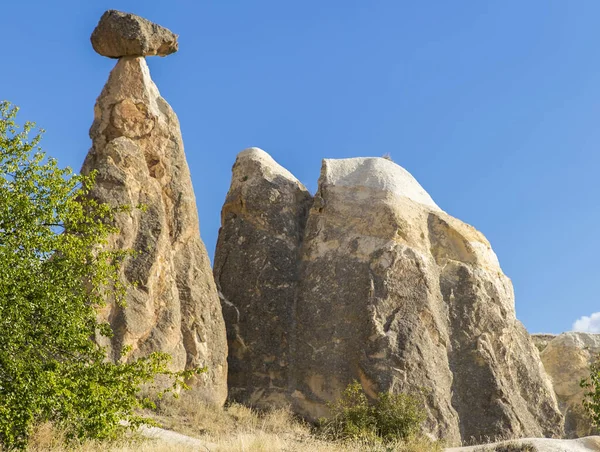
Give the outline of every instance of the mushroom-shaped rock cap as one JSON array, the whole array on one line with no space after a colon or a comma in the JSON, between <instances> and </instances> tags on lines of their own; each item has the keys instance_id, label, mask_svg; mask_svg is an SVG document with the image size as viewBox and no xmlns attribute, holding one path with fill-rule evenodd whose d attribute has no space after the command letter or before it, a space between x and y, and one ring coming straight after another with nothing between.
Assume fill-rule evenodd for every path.
<instances>
[{"instance_id":1,"label":"mushroom-shaped rock cap","mask_svg":"<svg viewBox=\"0 0 600 452\"><path fill-rule=\"evenodd\" d=\"M178 51L177 35L165 28L133 14L108 9L102 16L91 36L91 42L95 51L101 55L112 58L118 58L128 56L151 56L156 55L165 56Z\"/></svg>"}]
</instances>

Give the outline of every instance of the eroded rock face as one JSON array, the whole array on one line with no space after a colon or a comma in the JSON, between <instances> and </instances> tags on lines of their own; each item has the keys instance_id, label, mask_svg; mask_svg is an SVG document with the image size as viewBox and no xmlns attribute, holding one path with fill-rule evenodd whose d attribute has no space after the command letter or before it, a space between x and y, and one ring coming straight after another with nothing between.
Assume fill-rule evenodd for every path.
<instances>
[{"instance_id":1,"label":"eroded rock face","mask_svg":"<svg viewBox=\"0 0 600 452\"><path fill-rule=\"evenodd\" d=\"M420 394L428 412L427 430L449 442L500 437L547 436L560 435L562 419L549 381L529 335L515 317L512 286L485 237L475 229L444 213L410 174L397 165L383 158L324 160L318 188L305 225L302 216L296 223L262 228L261 246L269 249L290 231L302 239L290 242L300 255L295 267L289 260L284 282L291 292L285 297L262 296L259 303L267 310L279 309L283 302L293 314L292 333L287 334L292 365L288 367L288 396L296 411L312 419L327 414L326 402L335 399L353 379L359 380L371 398L381 391L403 391ZM243 318L256 303L250 290L234 292L234 279L261 268L278 267L270 254L257 262L255 253L239 250L235 267L225 272L214 267L222 291ZM224 221L217 248L216 261L243 236ZM245 401L254 404L269 387L247 376L238 383L250 395ZM243 217L246 223L256 224L274 216L270 207L254 209ZM250 321L256 331L270 332L279 325L273 316ZM277 206L277 210L296 211L306 201L290 196L282 196L288 203ZM255 180L256 198L268 199L272 184ZM234 184L242 184L254 175L234 171ZM249 346L242 359L262 361ZM258 349L273 343L255 334ZM230 196L223 213L229 211ZM273 353L274 362L281 356Z\"/></svg>"},{"instance_id":2,"label":"eroded rock face","mask_svg":"<svg viewBox=\"0 0 600 452\"><path fill-rule=\"evenodd\" d=\"M229 390L231 399L265 408L273 404L286 405L291 374L289 374L294 325L294 299L297 287L299 253L305 221L312 197L298 180L263 151L257 148L250 148L239 154L233 168L232 183L222 211L222 225L219 235L214 265L215 279L220 291L223 311L226 320L229 350Z\"/></svg>"},{"instance_id":3,"label":"eroded rock face","mask_svg":"<svg viewBox=\"0 0 600 452\"><path fill-rule=\"evenodd\" d=\"M584 378L588 378L590 374L590 364L595 361L600 353L600 334L569 332L558 335L548 342L540 354L545 368L552 381L561 410L565 417L565 434L569 437L581 437L600 433L597 429L593 428L590 420L582 406L582 401L586 390L580 387L579 382ZM534 335L535 340L539 340L539 335Z\"/></svg>"},{"instance_id":4,"label":"eroded rock face","mask_svg":"<svg viewBox=\"0 0 600 452\"><path fill-rule=\"evenodd\" d=\"M126 309L110 304L101 315L110 322L115 332L113 340L102 339L115 360L146 355L157 350L172 354L174 370L207 365L208 371L191 384L209 400L221 404L226 398L227 348L224 322L207 252L200 238L197 209L177 117L152 81L145 59L141 57L126 57L119 60L96 103L94 122L89 133L94 142L81 171L85 174L97 170L96 184L92 196L111 205L144 206L129 213L119 213L117 221L120 232L110 244L118 249L134 250L136 254L126 259L122 268L122 279L127 285ZM134 347L129 357L120 357L120 351L125 344Z\"/></svg>"},{"instance_id":5,"label":"eroded rock face","mask_svg":"<svg viewBox=\"0 0 600 452\"><path fill-rule=\"evenodd\" d=\"M95 51L103 56L114 58L129 56L165 56L176 52L178 48L177 35L165 28L133 14L108 9L103 15L91 36L91 42Z\"/></svg>"}]
</instances>

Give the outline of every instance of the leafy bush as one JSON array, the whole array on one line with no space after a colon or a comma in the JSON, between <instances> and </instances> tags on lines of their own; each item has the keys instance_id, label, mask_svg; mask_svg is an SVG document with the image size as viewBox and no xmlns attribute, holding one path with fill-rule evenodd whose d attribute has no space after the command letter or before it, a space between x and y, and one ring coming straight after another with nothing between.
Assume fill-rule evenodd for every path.
<instances>
[{"instance_id":1,"label":"leafy bush","mask_svg":"<svg viewBox=\"0 0 600 452\"><path fill-rule=\"evenodd\" d=\"M590 377L581 380L580 386L588 391L585 394L583 402L583 406L592 421L593 425L600 428L600 356L590 367Z\"/></svg>"},{"instance_id":2,"label":"leafy bush","mask_svg":"<svg viewBox=\"0 0 600 452\"><path fill-rule=\"evenodd\" d=\"M346 439L390 442L407 439L419 433L420 427L426 418L424 410L418 400L413 396L406 394L379 393L377 399L374 403L370 403L359 382L353 381L344 391L341 398L328 405L331 411L331 417L320 421L320 428L328 435L336 439Z\"/></svg>"},{"instance_id":3,"label":"leafy bush","mask_svg":"<svg viewBox=\"0 0 600 452\"><path fill-rule=\"evenodd\" d=\"M111 226L115 209L86 198L95 179L73 174L69 168L61 169L53 159L47 159L39 147L40 133L28 142L28 134L35 125L27 122L20 132L15 120L18 109L7 102L0 103L0 445L8 449L25 447L34 426L44 422L52 422L66 432L68 437L104 439L114 437L123 429L122 420L133 428L147 421L135 413L135 408L153 405L148 399L139 399L136 394L141 386L152 382L158 374L171 378L174 386L183 384L183 379L192 373L173 373L168 371L169 355L158 353L127 363L111 363L106 361L106 352L91 339L97 334L111 335L110 325L97 323L96 311L104 304L109 291L118 303L125 292L118 282L119 267L124 253L105 250L107 238L117 230Z\"/></svg>"}]
</instances>

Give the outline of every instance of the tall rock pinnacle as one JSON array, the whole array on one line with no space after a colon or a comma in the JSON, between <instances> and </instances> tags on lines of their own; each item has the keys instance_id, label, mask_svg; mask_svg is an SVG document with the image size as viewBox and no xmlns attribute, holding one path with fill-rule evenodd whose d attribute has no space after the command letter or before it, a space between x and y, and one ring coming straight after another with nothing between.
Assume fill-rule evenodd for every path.
<instances>
[{"instance_id":1,"label":"tall rock pinnacle","mask_svg":"<svg viewBox=\"0 0 600 452\"><path fill-rule=\"evenodd\" d=\"M174 371L205 365L209 370L191 383L207 400L221 404L226 398L227 348L224 322L208 256L200 235L196 202L184 150L178 119L151 79L144 56L127 56L119 59L95 105L95 116L89 133L93 143L82 167L83 175L97 170L96 184L91 195L100 201L115 205L133 206L132 211L118 214L117 223L120 233L113 238L111 245L135 253L123 263L121 278L128 285L125 308L110 304L101 314L113 326L114 338L102 339L110 351L112 359L125 359L119 355L122 347L129 344L132 348L131 357L143 356L155 350L171 354ZM131 42L122 37L135 35L135 26L131 33L126 29L105 38L117 48L124 48ZM157 42L154 35L145 35L147 42ZM143 20L136 17L135 23Z\"/></svg>"}]
</instances>

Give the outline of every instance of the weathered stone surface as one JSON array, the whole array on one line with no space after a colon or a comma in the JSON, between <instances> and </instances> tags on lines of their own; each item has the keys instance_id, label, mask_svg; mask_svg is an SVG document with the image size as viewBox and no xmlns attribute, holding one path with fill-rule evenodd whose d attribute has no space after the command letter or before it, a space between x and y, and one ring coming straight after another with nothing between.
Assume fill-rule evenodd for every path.
<instances>
[{"instance_id":1,"label":"weathered stone surface","mask_svg":"<svg viewBox=\"0 0 600 452\"><path fill-rule=\"evenodd\" d=\"M535 334L531 335L531 337L534 343L540 352L540 353L545 349L549 342L553 340L556 336L555 334L539 333L540 334Z\"/></svg>"},{"instance_id":2,"label":"weathered stone surface","mask_svg":"<svg viewBox=\"0 0 600 452\"><path fill-rule=\"evenodd\" d=\"M580 437L600 433L597 429L593 428L590 420L582 406L583 397L586 390L580 387L579 382L584 378L588 378L590 374L590 364L600 355L600 334L570 332L561 334L549 341L541 353L541 358L546 371L550 377L558 400L559 406L565 417L565 434L569 437ZM533 335L539 340L539 335Z\"/></svg>"},{"instance_id":3,"label":"weathered stone surface","mask_svg":"<svg viewBox=\"0 0 600 452\"><path fill-rule=\"evenodd\" d=\"M313 201L305 227L302 214L278 225L275 212L283 210L296 213L306 201L295 196L280 196L288 202L282 205L253 208L243 216L246 223L259 224L269 217L271 226L261 229L261 246L274 251L257 261L256 251L239 250L234 267L225 272L214 268L222 290L243 319L260 303L265 311L279 309L282 303L292 312L292 326L287 335L288 395L296 411L312 419L327 414L326 402L336 398L353 379L359 380L367 393L373 397L380 391L403 391L420 393L428 412L427 430L451 443L481 438L561 435L562 417L538 354L527 332L515 317L512 285L501 270L494 252L482 233L443 212L409 173L384 158L324 160L318 191ZM285 284L289 291L285 297L254 296L250 287L244 292L234 288L247 273L274 266L281 253L275 246L283 237L292 244L285 268L273 281L276 286ZM267 334L279 325L273 315L250 320L245 330L256 329L253 347L246 348L243 360L264 362L264 352L254 356L254 350L274 350L271 358L275 363L280 357ZM223 221L215 261L224 262L223 254L245 235ZM243 375L237 385L245 388L245 402L255 403L271 388L253 377ZM276 196L269 191L280 186L254 180L255 198L265 200ZM234 184L255 177L252 172L234 172ZM300 256L296 266L290 261L297 252ZM232 198L228 197L224 213L229 211ZM264 279L259 288L271 284L270 279ZM286 239L291 231L294 240Z\"/></svg>"},{"instance_id":4,"label":"weathered stone surface","mask_svg":"<svg viewBox=\"0 0 600 452\"><path fill-rule=\"evenodd\" d=\"M166 56L178 51L177 35L165 28L133 14L108 9L103 15L91 36L91 43L96 52L106 57L117 58L128 56Z\"/></svg>"},{"instance_id":5,"label":"weathered stone surface","mask_svg":"<svg viewBox=\"0 0 600 452\"><path fill-rule=\"evenodd\" d=\"M337 396L353 377L359 380L370 394L386 390L416 392L425 388L430 431L448 440L506 436L546 436L560 433L560 418L552 392L536 351L525 330L515 317L512 284L502 273L495 254L485 237L473 228L442 212L409 173L399 173L397 165L385 159L324 160L317 196L306 227L302 258L303 267L297 307L298 355L297 359L298 401L308 414L319 415L325 401ZM395 185L385 182L389 178L401 180ZM338 183L352 177L352 184Z\"/></svg>"},{"instance_id":6,"label":"weathered stone surface","mask_svg":"<svg viewBox=\"0 0 600 452\"><path fill-rule=\"evenodd\" d=\"M251 147L239 154L233 168L232 183L222 211L222 225L219 236L214 266L215 279L220 291L223 311L226 320L229 350L229 391L231 399L263 407L279 403L285 405L289 382L290 351L293 329L293 309L296 290L299 253L303 230L312 197L303 185L262 150Z\"/></svg>"},{"instance_id":7,"label":"weathered stone surface","mask_svg":"<svg viewBox=\"0 0 600 452\"><path fill-rule=\"evenodd\" d=\"M127 306L123 309L111 303L101 315L112 324L115 331L113 340L104 339L113 359L121 359L120 352L123 345L132 345L132 358L156 351L168 352L173 358L173 368L178 370L207 365L208 372L199 376L192 385L208 399L222 404L226 396L227 350L225 328L217 292L213 279L207 252L200 238L197 209L177 117L151 80L144 57L127 57L119 60L95 105L95 117L90 132L93 143L82 169L84 175L96 169L97 177L92 196L111 205L145 206L119 215L116 221L121 233L113 238L111 245L119 249L132 249L137 253L124 261L121 278L129 285L126 297Z\"/></svg>"}]
</instances>

